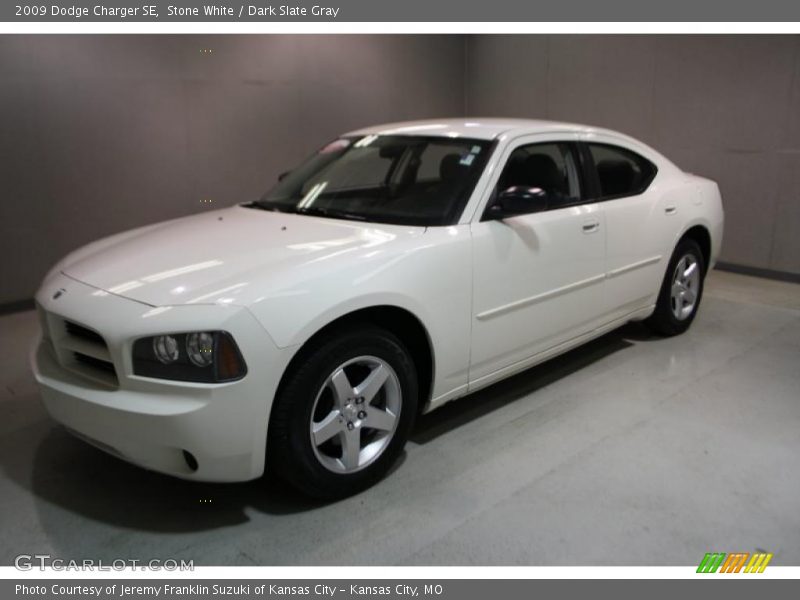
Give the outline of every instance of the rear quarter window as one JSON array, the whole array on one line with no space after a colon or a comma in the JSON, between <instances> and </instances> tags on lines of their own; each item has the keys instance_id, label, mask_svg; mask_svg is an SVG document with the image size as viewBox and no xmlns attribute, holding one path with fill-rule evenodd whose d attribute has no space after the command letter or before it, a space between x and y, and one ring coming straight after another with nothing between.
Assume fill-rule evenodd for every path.
<instances>
[{"instance_id":1,"label":"rear quarter window","mask_svg":"<svg viewBox=\"0 0 800 600\"><path fill-rule=\"evenodd\" d=\"M608 144L587 144L594 164L599 186L600 199L606 199L637 195L643 193L649 186L656 174L657 168L653 163L633 151L620 147Z\"/></svg>"}]
</instances>

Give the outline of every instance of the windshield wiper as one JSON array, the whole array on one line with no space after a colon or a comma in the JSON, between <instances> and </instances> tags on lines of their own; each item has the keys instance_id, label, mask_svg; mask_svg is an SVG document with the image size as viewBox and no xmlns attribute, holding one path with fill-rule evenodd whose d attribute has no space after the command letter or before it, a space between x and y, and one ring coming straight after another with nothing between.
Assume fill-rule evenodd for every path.
<instances>
[{"instance_id":1,"label":"windshield wiper","mask_svg":"<svg viewBox=\"0 0 800 600\"><path fill-rule=\"evenodd\" d=\"M316 216L322 216L331 218L362 221L368 220L365 216L353 213L331 209L311 206L313 207L309 207L295 208L294 211L298 214L302 214Z\"/></svg>"},{"instance_id":2,"label":"windshield wiper","mask_svg":"<svg viewBox=\"0 0 800 600\"><path fill-rule=\"evenodd\" d=\"M261 201L252 201L242 205L249 208L256 208L262 210L274 212L290 212L277 207L277 206L265 204Z\"/></svg>"},{"instance_id":3,"label":"windshield wiper","mask_svg":"<svg viewBox=\"0 0 800 600\"><path fill-rule=\"evenodd\" d=\"M322 216L331 218L362 221L366 221L367 217L359 214L327 208L317 207L297 207L291 206L283 207L279 207L273 204L268 204L263 201L254 201L244 205L244 206L272 212L298 214L317 216Z\"/></svg>"}]
</instances>

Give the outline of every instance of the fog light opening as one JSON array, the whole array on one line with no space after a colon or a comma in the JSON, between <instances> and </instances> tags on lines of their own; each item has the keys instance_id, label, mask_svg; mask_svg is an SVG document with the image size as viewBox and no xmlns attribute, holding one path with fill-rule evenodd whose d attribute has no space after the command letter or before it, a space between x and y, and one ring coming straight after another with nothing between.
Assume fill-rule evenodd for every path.
<instances>
[{"instance_id":1,"label":"fog light opening","mask_svg":"<svg viewBox=\"0 0 800 600\"><path fill-rule=\"evenodd\" d=\"M197 471L198 467L198 463L196 459L193 454L186 450L183 450L183 456L185 461L187 465L192 472Z\"/></svg>"}]
</instances>

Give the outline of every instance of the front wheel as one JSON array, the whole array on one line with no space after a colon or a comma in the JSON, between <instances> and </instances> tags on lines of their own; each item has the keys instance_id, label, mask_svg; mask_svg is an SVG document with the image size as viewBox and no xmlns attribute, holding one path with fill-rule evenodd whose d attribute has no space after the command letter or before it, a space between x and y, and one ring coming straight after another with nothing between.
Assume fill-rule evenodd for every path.
<instances>
[{"instance_id":1,"label":"front wheel","mask_svg":"<svg viewBox=\"0 0 800 600\"><path fill-rule=\"evenodd\" d=\"M314 497L332 499L351 495L375 483L387 472L402 451L417 412L417 380L414 365L402 343L390 332L370 326L359 326L350 331L334 334L316 344L301 357L302 363L288 375L273 408L268 438L268 460L272 469L294 486Z\"/></svg>"},{"instance_id":2,"label":"front wheel","mask_svg":"<svg viewBox=\"0 0 800 600\"><path fill-rule=\"evenodd\" d=\"M659 294L654 313L646 320L646 324L657 333L668 336L672 336L685 332L694 320L701 301L706 267L701 249L695 241L687 238L680 241L671 257Z\"/></svg>"}]
</instances>

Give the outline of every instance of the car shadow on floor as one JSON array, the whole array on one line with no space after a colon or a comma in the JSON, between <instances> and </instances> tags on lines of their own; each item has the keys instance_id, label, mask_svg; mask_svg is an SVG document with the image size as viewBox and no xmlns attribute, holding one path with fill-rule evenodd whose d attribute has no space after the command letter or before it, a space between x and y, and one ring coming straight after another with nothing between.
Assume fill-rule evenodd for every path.
<instances>
[{"instance_id":1,"label":"car shadow on floor","mask_svg":"<svg viewBox=\"0 0 800 600\"><path fill-rule=\"evenodd\" d=\"M430 413L419 417L410 439L413 443L424 444L471 421L479 418L570 375L616 352L634 346L633 342L648 341L656 338L646 327L639 323L630 323L622 327L563 354L506 379L452 402Z\"/></svg>"},{"instance_id":2,"label":"car shadow on floor","mask_svg":"<svg viewBox=\"0 0 800 600\"><path fill-rule=\"evenodd\" d=\"M148 471L111 456L75 438L58 426L47 429L33 450L32 473L19 466L10 474L20 485L28 486L38 499L84 518L134 530L175 533L210 530L248 522L248 509L275 515L288 515L311 511L324 507L326 503L309 499L268 474L263 478L246 483L220 484L187 481ZM582 369L603 358L633 345L632 341L647 341L653 337L639 324L630 324L570 352L471 395L420 418L411 437L413 443L423 444ZM392 470L399 468L405 458L404 454ZM354 498L343 502L359 501Z\"/></svg>"}]
</instances>

